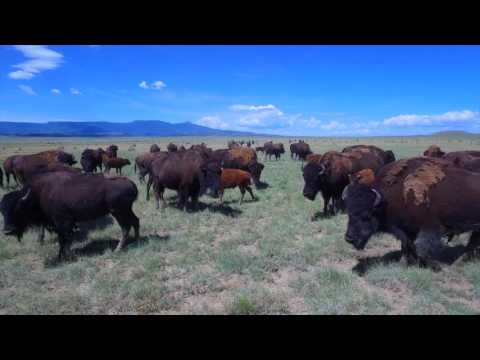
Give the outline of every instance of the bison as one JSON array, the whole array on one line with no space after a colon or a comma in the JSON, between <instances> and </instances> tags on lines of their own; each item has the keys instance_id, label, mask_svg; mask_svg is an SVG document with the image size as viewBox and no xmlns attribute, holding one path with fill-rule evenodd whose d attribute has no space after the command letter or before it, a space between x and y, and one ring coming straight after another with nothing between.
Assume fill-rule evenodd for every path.
<instances>
[{"instance_id":1,"label":"bison","mask_svg":"<svg viewBox=\"0 0 480 360\"><path fill-rule=\"evenodd\" d=\"M274 155L276 160L278 160L285 151L282 143L274 143L270 141L264 144L265 156L266 159L267 155L270 161L272 155Z\"/></svg>"},{"instance_id":2,"label":"bison","mask_svg":"<svg viewBox=\"0 0 480 360\"><path fill-rule=\"evenodd\" d=\"M153 161L154 160L160 156L164 156L168 155L168 152L163 152L159 152L151 153L147 153L140 155L135 158L134 168L134 172L136 173L138 167L139 174L139 178L140 182L144 182L145 176L150 173L151 169L151 165Z\"/></svg>"},{"instance_id":3,"label":"bison","mask_svg":"<svg viewBox=\"0 0 480 360\"><path fill-rule=\"evenodd\" d=\"M415 262L423 266L429 266L439 271L438 257L442 249L441 237L454 235L472 231L467 247L467 254L471 254L480 243L480 174L456 167L451 162L440 159L418 157L394 162L386 165L376 173L374 182L370 185L360 184L352 184L346 187L342 197L345 199L348 217L348 223L345 240L359 250L363 250L374 233L389 233L401 241L402 254L410 264Z\"/></svg>"},{"instance_id":4,"label":"bison","mask_svg":"<svg viewBox=\"0 0 480 360\"><path fill-rule=\"evenodd\" d=\"M237 169L222 169L220 181L219 193L220 197L220 203L223 204L223 199L224 189L229 188L234 188L238 186L241 192L240 205L242 204L246 189L249 192L253 200L255 199L251 187L251 174L245 171Z\"/></svg>"},{"instance_id":5,"label":"bison","mask_svg":"<svg viewBox=\"0 0 480 360\"><path fill-rule=\"evenodd\" d=\"M424 156L431 157L442 158L445 154L446 153L442 151L439 146L435 145L431 145L423 154Z\"/></svg>"},{"instance_id":6,"label":"bison","mask_svg":"<svg viewBox=\"0 0 480 360\"><path fill-rule=\"evenodd\" d=\"M107 153L101 148L96 149L98 150L89 149L85 149L82 153L81 158L81 165L84 171L88 173L97 172L97 168L100 168L100 171L102 171L102 156Z\"/></svg>"},{"instance_id":7,"label":"bison","mask_svg":"<svg viewBox=\"0 0 480 360\"><path fill-rule=\"evenodd\" d=\"M396 160L393 151L389 150L386 151L372 145L353 145L355 146L350 146L343 149L341 153L348 153L356 151L368 153L372 154L378 157L382 160L383 164L387 164Z\"/></svg>"},{"instance_id":8,"label":"bison","mask_svg":"<svg viewBox=\"0 0 480 360\"><path fill-rule=\"evenodd\" d=\"M314 153L310 150L310 146L306 143L302 141L301 141L297 143L292 143L290 146L291 158L294 159L299 159L303 161L305 161L307 156Z\"/></svg>"},{"instance_id":9,"label":"bison","mask_svg":"<svg viewBox=\"0 0 480 360\"><path fill-rule=\"evenodd\" d=\"M480 172L480 151L469 150L465 151L458 151L446 153L441 150L438 146L432 145L424 152L424 156L436 158L440 158L451 162L455 165L470 171Z\"/></svg>"},{"instance_id":10,"label":"bison","mask_svg":"<svg viewBox=\"0 0 480 360\"><path fill-rule=\"evenodd\" d=\"M117 157L118 147L117 145L110 145L107 149L106 151L106 155L110 158L115 158Z\"/></svg>"},{"instance_id":11,"label":"bison","mask_svg":"<svg viewBox=\"0 0 480 360\"><path fill-rule=\"evenodd\" d=\"M177 152L178 149L176 145L172 143L169 143L167 147L168 152Z\"/></svg>"},{"instance_id":12,"label":"bison","mask_svg":"<svg viewBox=\"0 0 480 360\"><path fill-rule=\"evenodd\" d=\"M106 178L102 175L74 174L67 172L52 172L37 175L20 190L14 191L5 195L0 202L0 210L4 219L4 234L14 236L20 239L29 227L43 226L57 234L60 247L58 255L59 260L71 257L70 248L74 226L78 222L95 220L104 216L110 214L116 219L122 229L122 238L117 247L117 251L125 246L131 226L135 231L135 238L138 239L139 233L139 220L132 210L132 204L137 199L138 191L136 185L130 180L122 177Z\"/></svg>"},{"instance_id":13,"label":"bison","mask_svg":"<svg viewBox=\"0 0 480 360\"><path fill-rule=\"evenodd\" d=\"M309 161L303 169L304 184L303 195L309 200L314 201L318 192L321 192L324 200L324 216L329 213L334 214L343 208L341 197L342 191L349 183L349 175L354 173L363 169L369 168L375 171L384 165L381 160L373 154L357 152L349 153L341 153L334 151L325 153L318 161ZM332 199L332 204L329 203Z\"/></svg>"},{"instance_id":14,"label":"bison","mask_svg":"<svg viewBox=\"0 0 480 360\"><path fill-rule=\"evenodd\" d=\"M7 186L10 186L10 176L12 176L15 181L15 182L18 186L19 183L16 177L14 170L13 164L16 157L21 156L19 155L9 156L4 162L3 165Z\"/></svg>"},{"instance_id":15,"label":"bison","mask_svg":"<svg viewBox=\"0 0 480 360\"><path fill-rule=\"evenodd\" d=\"M122 168L126 166L131 164L130 160L122 158L110 158L105 155L104 154L103 160L103 164L105 168L105 173L109 173L111 168L113 168L116 170L116 174L121 174L122 170Z\"/></svg>"},{"instance_id":16,"label":"bison","mask_svg":"<svg viewBox=\"0 0 480 360\"><path fill-rule=\"evenodd\" d=\"M150 153L153 153L160 152L160 147L156 144L152 144L154 145L151 145L150 149Z\"/></svg>"},{"instance_id":17,"label":"bison","mask_svg":"<svg viewBox=\"0 0 480 360\"><path fill-rule=\"evenodd\" d=\"M147 199L148 201L150 185L153 184L158 210L160 199L165 207L166 203L163 196L166 188L177 191L178 195L178 206L186 211L188 198L191 198L191 204L193 209L197 209L198 198L205 193L208 188L215 193L219 187L221 173L221 169L218 163L211 161L207 162L200 154L194 151L187 151L183 153L171 153L164 157L154 160L151 165L151 174L147 188Z\"/></svg>"}]
</instances>

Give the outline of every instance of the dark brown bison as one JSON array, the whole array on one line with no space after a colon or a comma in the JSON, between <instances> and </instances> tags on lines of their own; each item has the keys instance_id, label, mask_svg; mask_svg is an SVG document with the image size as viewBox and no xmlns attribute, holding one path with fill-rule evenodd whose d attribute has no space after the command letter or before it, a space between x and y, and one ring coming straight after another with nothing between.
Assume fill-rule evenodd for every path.
<instances>
[{"instance_id":1,"label":"dark brown bison","mask_svg":"<svg viewBox=\"0 0 480 360\"><path fill-rule=\"evenodd\" d=\"M281 155L281 154L285 153L285 151L282 143L274 143L270 141L264 144L265 156L266 159L267 155L270 161L272 155L274 155L276 160L280 159Z\"/></svg>"},{"instance_id":2,"label":"dark brown bison","mask_svg":"<svg viewBox=\"0 0 480 360\"><path fill-rule=\"evenodd\" d=\"M480 174L456 167L449 161L426 157L419 157L394 162L386 165L378 171L372 185L352 184L345 189L343 196L346 202L348 217L348 224L345 239L357 249L364 249L371 236L380 231L391 234L401 241L403 254L409 263L416 262L439 269L437 261L442 249L441 237L473 231L467 246L467 253L471 254L480 243Z\"/></svg>"},{"instance_id":3,"label":"dark brown bison","mask_svg":"<svg viewBox=\"0 0 480 360\"><path fill-rule=\"evenodd\" d=\"M394 153L390 150L385 151L375 146L371 145L353 145L355 146L350 146L343 149L341 153L347 153L355 151L364 152L373 154L378 157L382 160L383 164L387 164L396 160L395 157Z\"/></svg>"},{"instance_id":4,"label":"dark brown bison","mask_svg":"<svg viewBox=\"0 0 480 360\"><path fill-rule=\"evenodd\" d=\"M165 156L169 153L167 152L163 152L159 152L151 153L147 153L137 156L135 160L134 167L134 172L136 173L138 167L138 174L140 182L144 182L145 176L150 173L153 160L160 156Z\"/></svg>"},{"instance_id":5,"label":"dark brown bison","mask_svg":"<svg viewBox=\"0 0 480 360\"><path fill-rule=\"evenodd\" d=\"M122 158L110 158L106 156L106 153L103 157L103 164L105 168L105 173L109 173L110 169L114 168L116 170L116 174L121 174L122 170L122 168L126 166L131 164L130 160Z\"/></svg>"},{"instance_id":6,"label":"dark brown bison","mask_svg":"<svg viewBox=\"0 0 480 360\"><path fill-rule=\"evenodd\" d=\"M178 149L176 145L172 143L169 143L167 147L168 152L177 152Z\"/></svg>"},{"instance_id":7,"label":"dark brown bison","mask_svg":"<svg viewBox=\"0 0 480 360\"><path fill-rule=\"evenodd\" d=\"M329 213L333 214L343 209L341 195L343 190L349 183L349 175L354 173L363 169L369 168L375 171L383 165L382 161L375 155L365 152L340 153L335 151L331 151L322 155L319 161L309 161L303 169L304 184L303 195L311 201L315 200L317 193L321 192L324 202L324 211L325 216ZM329 203L332 199L332 204Z\"/></svg>"},{"instance_id":8,"label":"dark brown bison","mask_svg":"<svg viewBox=\"0 0 480 360\"><path fill-rule=\"evenodd\" d=\"M115 250L119 250L124 247L131 227L135 229L135 238L139 237L139 220L132 211L132 204L136 200L138 193L136 186L132 181L122 177L106 178L102 175L74 174L67 172L52 172L37 175L26 185L20 190L6 194L0 203L0 210L4 219L4 234L16 236L20 240L27 229L31 227L45 227L58 235L59 245L59 259L71 257L70 246L75 223L94 220L110 214L116 219L122 229L122 238Z\"/></svg>"},{"instance_id":9,"label":"dark brown bison","mask_svg":"<svg viewBox=\"0 0 480 360\"><path fill-rule=\"evenodd\" d=\"M117 145L110 145L106 150L106 155L110 158L115 158L117 157L118 147Z\"/></svg>"},{"instance_id":10,"label":"dark brown bison","mask_svg":"<svg viewBox=\"0 0 480 360\"><path fill-rule=\"evenodd\" d=\"M302 141L301 141L297 143L292 143L290 146L291 158L294 159L299 159L303 161L305 161L307 156L313 153L310 148L309 144L306 143Z\"/></svg>"},{"instance_id":11,"label":"dark brown bison","mask_svg":"<svg viewBox=\"0 0 480 360\"><path fill-rule=\"evenodd\" d=\"M458 151L446 153L441 150L438 146L432 145L424 152L424 156L444 159L451 162L457 166L463 168L467 170L476 172L480 172L480 151L469 150L463 151Z\"/></svg>"},{"instance_id":12,"label":"dark brown bison","mask_svg":"<svg viewBox=\"0 0 480 360\"><path fill-rule=\"evenodd\" d=\"M8 186L10 186L10 176L12 176L15 181L15 182L18 186L18 181L15 174L13 164L15 158L21 155L15 155L9 157L4 161L3 166L5 174L7 187Z\"/></svg>"},{"instance_id":13,"label":"dark brown bison","mask_svg":"<svg viewBox=\"0 0 480 360\"><path fill-rule=\"evenodd\" d=\"M102 155L107 153L101 148L96 149L98 150L89 149L85 149L82 153L81 158L81 165L84 171L88 173L97 172L97 168L100 168L100 171L102 171Z\"/></svg>"},{"instance_id":14,"label":"dark brown bison","mask_svg":"<svg viewBox=\"0 0 480 360\"><path fill-rule=\"evenodd\" d=\"M150 149L150 153L153 153L160 152L160 147L156 144L152 144L154 145L151 145Z\"/></svg>"},{"instance_id":15,"label":"dark brown bison","mask_svg":"<svg viewBox=\"0 0 480 360\"><path fill-rule=\"evenodd\" d=\"M258 152L262 152L263 154L264 150L265 152L264 147L255 147L255 150Z\"/></svg>"},{"instance_id":16,"label":"dark brown bison","mask_svg":"<svg viewBox=\"0 0 480 360\"><path fill-rule=\"evenodd\" d=\"M231 188L239 187L241 193L240 204L241 206L245 193L246 189L250 194L253 201L255 199L251 187L251 174L245 171L237 169L223 169L221 174L220 185L219 189L220 203L223 204L223 199L224 189Z\"/></svg>"},{"instance_id":17,"label":"dark brown bison","mask_svg":"<svg viewBox=\"0 0 480 360\"><path fill-rule=\"evenodd\" d=\"M153 160L151 167L151 174L147 188L147 199L148 201L150 185L153 184L158 210L160 199L165 207L166 203L163 196L166 188L177 191L178 197L178 206L186 211L188 199L191 199L191 204L193 209L197 208L199 198L209 189L214 192L218 191L221 173L221 169L219 164L213 161L207 162L198 152L189 150L183 153L169 153L168 156Z\"/></svg>"}]
</instances>

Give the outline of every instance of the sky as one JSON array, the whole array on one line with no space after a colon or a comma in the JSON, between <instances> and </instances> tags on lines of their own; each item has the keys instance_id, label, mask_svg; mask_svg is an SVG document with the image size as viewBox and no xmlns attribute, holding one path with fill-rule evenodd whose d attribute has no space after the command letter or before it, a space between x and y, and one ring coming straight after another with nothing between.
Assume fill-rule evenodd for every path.
<instances>
[{"instance_id":1,"label":"sky","mask_svg":"<svg viewBox=\"0 0 480 360\"><path fill-rule=\"evenodd\" d=\"M218 129L249 131L266 134L301 136L359 136L428 134L439 131L458 130L480 133L480 46L265 46L222 46L58 45L1 45L0 50L0 121L35 122L60 121L96 121L127 122L135 120L160 120L173 123L190 122Z\"/></svg>"}]
</instances>

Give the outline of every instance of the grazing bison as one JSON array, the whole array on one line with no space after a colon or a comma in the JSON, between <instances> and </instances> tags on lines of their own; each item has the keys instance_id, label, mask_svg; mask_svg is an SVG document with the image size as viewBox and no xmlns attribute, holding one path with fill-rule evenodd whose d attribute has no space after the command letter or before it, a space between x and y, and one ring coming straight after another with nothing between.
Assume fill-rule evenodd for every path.
<instances>
[{"instance_id":1,"label":"grazing bison","mask_svg":"<svg viewBox=\"0 0 480 360\"><path fill-rule=\"evenodd\" d=\"M128 159L120 158L110 158L105 155L104 154L103 160L103 164L105 168L105 173L109 173L111 168L113 168L116 170L116 174L121 174L122 170L123 167L131 164L131 163Z\"/></svg>"},{"instance_id":2,"label":"grazing bison","mask_svg":"<svg viewBox=\"0 0 480 360\"><path fill-rule=\"evenodd\" d=\"M480 174L456 167L451 162L440 159L420 157L398 161L388 164L378 171L372 185L352 184L345 189L343 196L346 202L348 217L348 224L345 239L357 249L364 249L371 236L379 232L389 233L401 241L403 254L409 263L416 262L439 269L437 260L442 248L441 237L454 235L472 231L466 252L471 255L480 242Z\"/></svg>"},{"instance_id":3,"label":"grazing bison","mask_svg":"<svg viewBox=\"0 0 480 360\"><path fill-rule=\"evenodd\" d=\"M265 159L268 155L268 157L270 161L272 155L274 155L276 160L278 160L285 151L282 143L272 143L271 141L264 144L265 154Z\"/></svg>"},{"instance_id":4,"label":"grazing bison","mask_svg":"<svg viewBox=\"0 0 480 360\"><path fill-rule=\"evenodd\" d=\"M107 148L106 153L106 155L110 158L117 158L118 146L116 145L111 145Z\"/></svg>"},{"instance_id":5,"label":"grazing bison","mask_svg":"<svg viewBox=\"0 0 480 360\"><path fill-rule=\"evenodd\" d=\"M171 153L167 156L153 161L151 165L151 174L147 188L147 201L149 196L149 189L152 182L157 202L157 210L159 207L159 202L161 199L164 207L167 205L163 197L165 188L178 191L178 206L186 210L188 200L190 197L192 207L196 209L198 202L198 198L202 195L209 189L216 193L220 184L221 169L218 163L212 161L208 162L197 152L189 150L183 153Z\"/></svg>"},{"instance_id":6,"label":"grazing bison","mask_svg":"<svg viewBox=\"0 0 480 360\"><path fill-rule=\"evenodd\" d=\"M58 255L59 259L71 257L70 248L74 226L78 222L96 220L110 213L117 221L122 229L122 238L115 250L119 250L124 247L131 227L135 229L135 238L139 237L139 220L132 210L132 204L136 200L138 193L136 185L128 179L120 177L106 178L102 175L74 174L66 172L54 172L37 175L26 185L20 190L6 194L0 202L0 210L4 218L4 234L16 236L20 240L23 235L28 228L37 226L46 228L57 233L60 247Z\"/></svg>"},{"instance_id":7,"label":"grazing bison","mask_svg":"<svg viewBox=\"0 0 480 360\"><path fill-rule=\"evenodd\" d=\"M10 183L10 175L12 175L13 179L14 179L16 184L18 185L18 181L15 174L13 165L14 159L21 155L15 155L9 157L4 161L3 166L5 174L7 186L10 186L9 181Z\"/></svg>"},{"instance_id":8,"label":"grazing bison","mask_svg":"<svg viewBox=\"0 0 480 360\"><path fill-rule=\"evenodd\" d=\"M160 152L160 147L156 144L152 144L154 145L151 145L150 149L150 153L153 153Z\"/></svg>"},{"instance_id":9,"label":"grazing bison","mask_svg":"<svg viewBox=\"0 0 480 360\"><path fill-rule=\"evenodd\" d=\"M97 172L97 168L100 168L100 171L102 171L102 155L107 153L101 148L96 149L98 150L89 149L85 149L82 153L81 158L81 165L84 171L88 173Z\"/></svg>"},{"instance_id":10,"label":"grazing bison","mask_svg":"<svg viewBox=\"0 0 480 360\"><path fill-rule=\"evenodd\" d=\"M378 157L382 160L383 164L387 164L396 160L395 157L394 153L390 150L385 151L375 146L371 145L353 145L355 146L350 146L343 149L341 153L348 153L356 151L368 153L373 154Z\"/></svg>"},{"instance_id":11,"label":"grazing bison","mask_svg":"<svg viewBox=\"0 0 480 360\"><path fill-rule=\"evenodd\" d=\"M380 168L383 164L381 160L373 154L360 152L342 153L333 151L325 153L318 161L309 161L303 169L304 184L303 195L312 202L320 191L324 200L324 215L330 213L334 214L343 208L341 197L342 192L349 182L349 175L354 173L363 169L369 168L375 171ZM332 204L329 203L332 199Z\"/></svg>"},{"instance_id":12,"label":"grazing bison","mask_svg":"<svg viewBox=\"0 0 480 360\"><path fill-rule=\"evenodd\" d=\"M251 174L245 171L237 169L223 169L221 175L219 192L220 198L220 203L223 204L223 199L224 189L229 188L234 188L238 186L241 192L240 205L242 204L246 189L249 192L253 200L255 199L251 187Z\"/></svg>"},{"instance_id":13,"label":"grazing bison","mask_svg":"<svg viewBox=\"0 0 480 360\"><path fill-rule=\"evenodd\" d=\"M299 159L303 161L305 161L307 156L314 153L310 150L310 146L306 143L302 141L299 141L301 142L291 144L290 146L291 158L294 159Z\"/></svg>"},{"instance_id":14,"label":"grazing bison","mask_svg":"<svg viewBox=\"0 0 480 360\"><path fill-rule=\"evenodd\" d=\"M431 145L423 154L424 156L431 157L442 158L445 154L446 153L442 151L439 146L435 145Z\"/></svg>"}]
</instances>

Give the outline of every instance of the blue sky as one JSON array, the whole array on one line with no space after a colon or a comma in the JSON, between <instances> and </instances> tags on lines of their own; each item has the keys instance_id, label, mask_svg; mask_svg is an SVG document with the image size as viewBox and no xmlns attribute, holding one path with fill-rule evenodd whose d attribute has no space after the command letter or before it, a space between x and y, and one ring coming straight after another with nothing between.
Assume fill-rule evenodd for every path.
<instances>
[{"instance_id":1,"label":"blue sky","mask_svg":"<svg viewBox=\"0 0 480 360\"><path fill-rule=\"evenodd\" d=\"M174 123L187 121L216 128L286 135L339 136L426 134L447 129L480 132L480 46L109 46L5 46L0 46L0 121L44 122L49 121L104 121L161 120Z\"/></svg>"}]
</instances>

